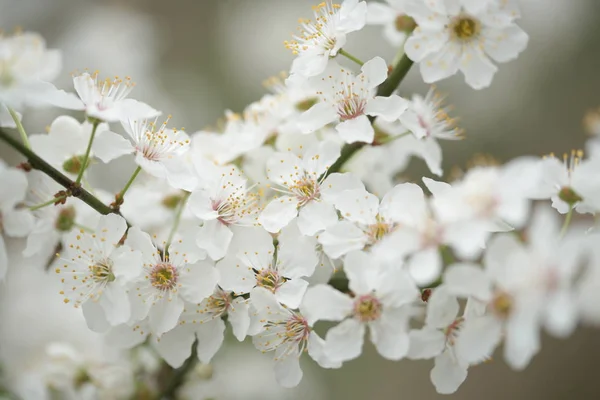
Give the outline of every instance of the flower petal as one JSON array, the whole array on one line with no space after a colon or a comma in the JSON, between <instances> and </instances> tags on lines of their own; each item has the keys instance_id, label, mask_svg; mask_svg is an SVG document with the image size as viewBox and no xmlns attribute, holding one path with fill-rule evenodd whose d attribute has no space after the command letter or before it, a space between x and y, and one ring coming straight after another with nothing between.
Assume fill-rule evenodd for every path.
<instances>
[{"instance_id":1,"label":"flower petal","mask_svg":"<svg viewBox=\"0 0 600 400\"><path fill-rule=\"evenodd\" d=\"M357 117L340 122L336 127L336 129L342 139L347 143L361 142L368 143L372 143L374 138L374 130L367 116L365 115L361 115Z\"/></svg>"}]
</instances>

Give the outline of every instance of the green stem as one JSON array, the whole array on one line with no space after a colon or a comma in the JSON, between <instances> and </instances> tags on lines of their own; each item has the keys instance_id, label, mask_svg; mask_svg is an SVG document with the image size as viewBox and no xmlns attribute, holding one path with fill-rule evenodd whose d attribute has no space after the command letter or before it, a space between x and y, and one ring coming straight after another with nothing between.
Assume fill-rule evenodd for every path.
<instances>
[{"instance_id":1,"label":"green stem","mask_svg":"<svg viewBox=\"0 0 600 400\"><path fill-rule=\"evenodd\" d=\"M574 210L573 206L570 206L568 213L567 213L562 227L560 233L560 238L564 237L571 222L573 211Z\"/></svg>"},{"instance_id":2,"label":"green stem","mask_svg":"<svg viewBox=\"0 0 600 400\"><path fill-rule=\"evenodd\" d=\"M26 132L17 114L12 108L8 107L7 108L10 114L16 125L18 131L21 137L23 143L27 149L31 149L31 146Z\"/></svg>"},{"instance_id":3,"label":"green stem","mask_svg":"<svg viewBox=\"0 0 600 400\"><path fill-rule=\"evenodd\" d=\"M164 254L168 256L168 250L170 245L179 226L182 214L185 207L188 199L191 193L190 192L186 192L181 200L170 232L164 248Z\"/></svg>"},{"instance_id":4,"label":"green stem","mask_svg":"<svg viewBox=\"0 0 600 400\"><path fill-rule=\"evenodd\" d=\"M103 215L110 214L113 210L87 191L76 184L69 178L53 167L17 140L7 133L0 129L0 140L5 142L27 158L28 163L34 168L43 172L66 189L71 191L71 195L78 198Z\"/></svg>"},{"instance_id":5,"label":"green stem","mask_svg":"<svg viewBox=\"0 0 600 400\"><path fill-rule=\"evenodd\" d=\"M122 201L124 198L125 194L128 190L142 169L140 166L138 166L123 189L119 192L118 196Z\"/></svg>"},{"instance_id":6,"label":"green stem","mask_svg":"<svg viewBox=\"0 0 600 400\"><path fill-rule=\"evenodd\" d=\"M45 207L56 203L57 202L68 197L67 195L61 195L43 203L33 206L29 207L30 212L31 211L34 211Z\"/></svg>"},{"instance_id":7,"label":"green stem","mask_svg":"<svg viewBox=\"0 0 600 400\"><path fill-rule=\"evenodd\" d=\"M84 173L87 168L88 164L89 157L96 132L97 128L100 123L99 119L93 121L92 131L90 137L84 157L81 168L76 179L75 183L80 184Z\"/></svg>"},{"instance_id":8,"label":"green stem","mask_svg":"<svg viewBox=\"0 0 600 400\"><path fill-rule=\"evenodd\" d=\"M344 56L357 64L362 67L365 64L361 60L349 53L342 49L341 48L338 52L338 54L340 54Z\"/></svg>"},{"instance_id":9,"label":"green stem","mask_svg":"<svg viewBox=\"0 0 600 400\"><path fill-rule=\"evenodd\" d=\"M397 64L395 64L390 74L386 80L380 85L377 91L377 96L390 96L398 87L409 71L413 64L413 61L411 60L404 54L400 59Z\"/></svg>"}]
</instances>

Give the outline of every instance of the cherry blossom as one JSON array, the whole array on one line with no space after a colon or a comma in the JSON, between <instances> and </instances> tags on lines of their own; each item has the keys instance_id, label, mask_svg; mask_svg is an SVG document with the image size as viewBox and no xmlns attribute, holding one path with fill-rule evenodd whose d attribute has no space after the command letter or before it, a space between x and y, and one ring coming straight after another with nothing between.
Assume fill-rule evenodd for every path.
<instances>
[{"instance_id":1,"label":"cherry blossom","mask_svg":"<svg viewBox=\"0 0 600 400\"><path fill-rule=\"evenodd\" d=\"M501 64L515 59L528 45L528 35L513 22L521 16L516 1L487 1L455 0L445 3L441 1L424 2L420 0L410 0L405 5L406 14L413 18L417 24L417 28L405 44L406 55L419 64L421 74L425 83L433 83L456 74L459 70L463 73L467 84L475 89L482 89L489 86L497 70L496 66L489 58Z\"/></svg>"},{"instance_id":2,"label":"cherry blossom","mask_svg":"<svg viewBox=\"0 0 600 400\"><path fill-rule=\"evenodd\" d=\"M307 291L303 304L303 314L310 325L319 320L343 321L327 332L325 339L324 354L332 362L344 362L356 358L361 354L366 326L370 328L370 338L380 354L389 360L399 360L407 355L409 348L409 321L414 312L411 305L418 297L418 291L414 283L408 275L400 269L382 265L372 256L363 252L355 251L348 254L345 258L344 270L349 280L349 286L355 297L340 292L326 285L315 285Z\"/></svg>"},{"instance_id":3,"label":"cherry blossom","mask_svg":"<svg viewBox=\"0 0 600 400\"><path fill-rule=\"evenodd\" d=\"M253 336L253 342L256 347L263 352L275 351L274 366L277 381L284 387L293 387L298 385L302 378L303 374L299 364L299 359L305 350L321 366L325 368L337 368L341 366L341 362L333 362L327 358L324 352L324 341L312 330L311 326L302 314L282 306L276 299L272 292L262 287L253 288L250 296L258 319L262 326L261 331Z\"/></svg>"},{"instance_id":4,"label":"cherry blossom","mask_svg":"<svg viewBox=\"0 0 600 400\"><path fill-rule=\"evenodd\" d=\"M315 76L321 73L326 69L329 59L337 55L340 50L346 43L346 34L362 29L366 23L367 6L364 1L352 0L344 0L342 4L333 4L331 0L326 0L313 7L314 21L300 19L301 26L299 35L294 35L293 40L285 42L285 46L297 56L291 67L291 79L298 79L294 77L305 78Z\"/></svg>"},{"instance_id":5,"label":"cherry blossom","mask_svg":"<svg viewBox=\"0 0 600 400\"><path fill-rule=\"evenodd\" d=\"M275 248L272 237L262 228L254 227L244 229L237 232L230 246L229 254L216 264L221 276L218 284L225 290L232 291L237 295L248 293L255 287L263 287L271 291L279 302L291 308L297 308L302 300L308 284L303 278L312 275L318 261L314 248L308 241L280 242L277 248L277 258L275 258Z\"/></svg>"},{"instance_id":6,"label":"cherry blossom","mask_svg":"<svg viewBox=\"0 0 600 400\"><path fill-rule=\"evenodd\" d=\"M319 101L303 114L298 121L298 125L304 134L313 132L330 123L334 123L337 131L342 139L347 143L360 142L371 143L374 138L374 130L367 116L378 117L390 121L396 120L407 108L407 101L395 94L388 97L376 96L376 87L387 79L388 69L386 63L381 57L375 57L364 64L361 69L361 73L357 76L334 62L330 62L327 68L322 75L312 78L310 84L314 86Z\"/></svg>"},{"instance_id":7,"label":"cherry blossom","mask_svg":"<svg viewBox=\"0 0 600 400\"><path fill-rule=\"evenodd\" d=\"M168 254L161 253L154 245L149 235L134 227L129 230L126 240L126 244L141 252L143 264L142 271L132 284L129 292L132 304L132 321L142 320L148 317L151 331L158 337L172 329L176 326L185 306L185 302L198 303L211 295L219 279L219 275L213 264L208 261L200 261L206 254L196 247L193 238L180 239L174 242L168 249Z\"/></svg>"},{"instance_id":8,"label":"cherry blossom","mask_svg":"<svg viewBox=\"0 0 600 400\"><path fill-rule=\"evenodd\" d=\"M127 285L133 281L141 271L142 265L141 253L125 245L119 245L127 229L127 225L124 219L117 215L112 214L101 217L92 234L81 229L70 232L65 242L65 250L55 270L63 285L64 303L83 308L83 313L90 329L101 332L106 331L108 327L127 322L131 316L131 308L127 293Z\"/></svg>"}]
</instances>

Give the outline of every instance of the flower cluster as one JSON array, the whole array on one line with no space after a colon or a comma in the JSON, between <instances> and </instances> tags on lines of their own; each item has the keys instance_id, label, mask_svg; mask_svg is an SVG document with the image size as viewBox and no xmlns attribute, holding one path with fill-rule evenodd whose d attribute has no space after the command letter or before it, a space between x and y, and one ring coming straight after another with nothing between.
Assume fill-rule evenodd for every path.
<instances>
[{"instance_id":1,"label":"flower cluster","mask_svg":"<svg viewBox=\"0 0 600 400\"><path fill-rule=\"evenodd\" d=\"M48 82L58 74L59 52L47 49L39 35L27 33L0 38L0 99L2 127L19 127L27 152L45 160L16 168L0 166L0 277L4 279L9 264L4 237L27 237L24 256L58 253L48 268L62 286L63 303L81 310L89 329L102 335L109 347L121 349L152 347L171 368L179 368L194 354L207 365L223 344L227 320L237 341L249 337L260 352L272 352L276 379L284 387L298 386L303 374L299 361L305 352L323 368L338 368L361 355L366 331L380 355L388 360L433 359L431 381L439 393L453 393L466 378L468 369L488 360L502 342L505 360L514 369L523 369L540 349L540 334L568 337L580 322L599 324L600 255L594 223L570 224L573 213L596 215L600 212L600 152L575 150L561 157L522 157L501 165L480 164L447 182L442 180L442 141L464 137L436 90L404 99L394 92L413 61L417 63L425 82L431 83L461 72L472 89L489 87L499 64L514 59L527 46L528 36L514 22L520 15L515 1L497 0L388 0L384 3L345 0L340 6L328 0L314 7L314 20L300 20L301 31L284 44L296 55L289 75L267 81L272 91L237 114L228 110L221 128L189 134L169 126L171 116L159 121L160 111L131 97L134 85L129 77L100 78L98 71L73 74L74 94L58 89ZM364 63L344 50L349 38L366 24L385 25L385 35L401 52L391 66L378 55ZM127 155L137 164L124 189L113 195L91 186L86 177L96 158L105 163ZM47 133L26 136L17 113L39 104L85 112L82 121L66 115L54 119ZM56 390L77 387L78 367L94 383L95 368L81 369L82 362L66 345L55 345L51 354L68 358L71 366ZM411 156L422 158L435 178L420 177L412 183L396 181ZM325 333L314 328L317 321L339 322ZM590 140L590 149L597 149L598 138Z\"/></svg>"}]
</instances>

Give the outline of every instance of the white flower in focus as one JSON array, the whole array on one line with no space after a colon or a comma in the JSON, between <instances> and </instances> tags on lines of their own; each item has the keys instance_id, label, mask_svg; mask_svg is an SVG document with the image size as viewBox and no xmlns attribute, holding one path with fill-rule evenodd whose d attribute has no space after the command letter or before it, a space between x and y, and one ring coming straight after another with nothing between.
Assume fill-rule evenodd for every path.
<instances>
[{"instance_id":1,"label":"white flower in focus","mask_svg":"<svg viewBox=\"0 0 600 400\"><path fill-rule=\"evenodd\" d=\"M430 374L431 380L439 394L449 394L454 393L466 378L469 365L461 359L454 346L461 333L461 329L466 319L481 314L479 303L469 298L462 317L458 315L460 307L456 296L450 295L443 285L431 290L432 294L427 301L427 310L425 324L421 329L410 331L410 347L407 357L411 359L429 359L434 358L435 365Z\"/></svg>"},{"instance_id":2,"label":"white flower in focus","mask_svg":"<svg viewBox=\"0 0 600 400\"><path fill-rule=\"evenodd\" d=\"M471 364L480 362L489 356L504 337L504 356L508 364L515 369L523 369L540 349L540 331L543 326L551 334L558 337L565 337L571 334L576 327L578 313L576 296L573 285L583 250L576 234L560 240L558 217L547 208L536 209L530 229L527 233L528 242L525 246L515 236L506 234L497 236L491 240L485 256L485 270L469 264L456 264L448 268L444 275L444 284L450 292L461 297L471 297L487 305L487 314L466 320L455 345L463 360Z\"/></svg>"},{"instance_id":3,"label":"white flower in focus","mask_svg":"<svg viewBox=\"0 0 600 400\"><path fill-rule=\"evenodd\" d=\"M318 240L326 254L332 258L338 258L353 250L361 250L369 248L397 229L402 218L402 213L400 209L404 204L396 192L402 192L402 186L396 186L386 194L380 202L378 198L364 189L345 190L336 201L336 207L343 219L330 226L323 232L318 235Z\"/></svg>"},{"instance_id":4,"label":"white flower in focus","mask_svg":"<svg viewBox=\"0 0 600 400\"><path fill-rule=\"evenodd\" d=\"M572 151L570 155L564 154L562 162L552 155L539 161L540 174L539 181L532 192L530 197L534 199L551 199L553 207L561 214L565 214L572 208L581 213L594 213L600 210L600 177L598 173L600 166L600 159L594 158L582 160L583 151Z\"/></svg>"},{"instance_id":5,"label":"white flower in focus","mask_svg":"<svg viewBox=\"0 0 600 400\"><path fill-rule=\"evenodd\" d=\"M45 104L48 94L57 90L52 84L48 83L56 78L62 67L61 54L59 50L47 49L44 38L36 33L26 32L5 36L0 36L0 109L4 115L4 106L16 109L21 109L26 106L37 106ZM9 123L9 118L2 118L2 126L10 126L14 127L14 123Z\"/></svg>"},{"instance_id":6,"label":"white flower in focus","mask_svg":"<svg viewBox=\"0 0 600 400\"><path fill-rule=\"evenodd\" d=\"M299 35L295 35L291 41L286 41L285 46L298 56L292 63L290 80L297 77L306 78L318 75L324 71L330 58L336 56L341 48L346 44L346 34L363 29L365 24L367 12L367 6L364 1L352 0L344 0L342 5L332 3L332 0L326 0L313 7L315 21L300 19L301 26Z\"/></svg>"},{"instance_id":7,"label":"white flower in focus","mask_svg":"<svg viewBox=\"0 0 600 400\"><path fill-rule=\"evenodd\" d=\"M408 0L385 0L385 2L370 2L367 4L368 10L366 25L383 25L384 29L384 36L390 44L397 47L403 44L416 25L413 19L406 14L405 9L405 4Z\"/></svg>"},{"instance_id":8,"label":"white flower in focus","mask_svg":"<svg viewBox=\"0 0 600 400\"><path fill-rule=\"evenodd\" d=\"M31 135L30 140L32 150L51 165L72 177L77 176L80 171L84 167L83 162L92 131L92 124L87 121L80 123L71 116L59 116L52 123L47 134L41 134ZM131 147L128 141L120 135L110 131L107 124L103 123L98 125L90 153L90 160L94 156L107 163L114 159L131 152Z\"/></svg>"},{"instance_id":9,"label":"white flower in focus","mask_svg":"<svg viewBox=\"0 0 600 400\"><path fill-rule=\"evenodd\" d=\"M445 2L438 0L426 2L419 0L409 0L405 6L406 13L415 20L418 26L406 42L404 48L409 58L419 64L422 77L426 83L432 83L454 75L460 70L464 75L467 83L474 89L483 89L490 85L497 68L491 60L501 63L513 60L527 47L528 35L513 22L521 16L516 1L484 0L480 1L460 0Z\"/></svg>"},{"instance_id":10,"label":"white flower in focus","mask_svg":"<svg viewBox=\"0 0 600 400\"><path fill-rule=\"evenodd\" d=\"M87 116L106 122L114 122L137 118L144 119L156 117L162 113L154 109L148 105L133 99L127 98L135 85L128 76L124 79L118 78L99 80L97 71L92 74L86 72L73 76L73 83L77 95L60 90L55 93L49 98L49 102L61 108L85 111Z\"/></svg>"},{"instance_id":11,"label":"white flower in focus","mask_svg":"<svg viewBox=\"0 0 600 400\"><path fill-rule=\"evenodd\" d=\"M160 125L156 125L156 121L130 119L122 122L123 127L133 142L136 163L147 173L158 178L167 180L172 187L190 191L196 186L196 179L182 156L189 150L189 136L182 130L167 128L170 116Z\"/></svg>"},{"instance_id":12,"label":"white flower in focus","mask_svg":"<svg viewBox=\"0 0 600 400\"><path fill-rule=\"evenodd\" d=\"M131 315L130 303L127 294L127 286L141 271L141 254L126 245L118 246L127 229L126 221L120 216L112 214L101 217L94 233L89 233L83 230L71 231L65 242L65 250L55 270L63 285L64 302L73 304L76 308L82 306L83 314L90 329L99 332L106 331L109 327L127 322Z\"/></svg>"},{"instance_id":13,"label":"white flower in focus","mask_svg":"<svg viewBox=\"0 0 600 400\"><path fill-rule=\"evenodd\" d=\"M344 270L349 280L349 287L354 297L342 293L327 285L317 285L308 289L303 302L303 315L311 326L316 320L343 321L328 331L325 340L324 355L333 362L344 362L356 358L361 354L366 326L370 328L370 337L378 352L384 357L391 360L398 360L407 355L409 348L409 321L414 312L411 305L419 296L419 292L411 278L399 268L380 265L377 259L367 253L356 251L348 254L345 259Z\"/></svg>"},{"instance_id":14,"label":"white flower in focus","mask_svg":"<svg viewBox=\"0 0 600 400\"><path fill-rule=\"evenodd\" d=\"M134 227L129 230L127 235L126 244L142 253L143 271L132 284L129 292L132 304L132 321L138 321L149 317L149 325L152 333L159 337L176 326L185 306L185 301L192 303L199 303L210 296L213 292L219 278L218 272L210 261L198 261L206 256L196 245L193 237L187 237L175 241L168 249L168 255L164 255L156 248L148 234Z\"/></svg>"},{"instance_id":15,"label":"white flower in focus","mask_svg":"<svg viewBox=\"0 0 600 400\"><path fill-rule=\"evenodd\" d=\"M276 197L264 208L258 219L261 225L269 232L276 233L298 216L298 227L303 234L311 236L333 224L337 221L338 217L333 205L343 191L363 186L357 178L347 174L332 174L325 178L325 174L331 165L340 157L340 146L332 142L322 142L306 148L301 159L291 152L283 153L277 152L267 160L267 175L270 181L277 185L272 189L282 193L282 196Z\"/></svg>"},{"instance_id":16,"label":"white flower in focus","mask_svg":"<svg viewBox=\"0 0 600 400\"><path fill-rule=\"evenodd\" d=\"M257 195L249 192L246 179L239 170L233 166L218 167L206 162L200 164L197 160L195 164L200 179L199 188L193 192L189 199L188 204L192 213L203 221L197 240L198 246L206 251L212 259L217 260L225 256L234 234L230 228L232 226L251 226L257 224L258 207L257 202Z\"/></svg>"},{"instance_id":17,"label":"white flower in focus","mask_svg":"<svg viewBox=\"0 0 600 400\"><path fill-rule=\"evenodd\" d=\"M309 241L298 240L291 242L280 240L277 250L277 258L274 259L275 249L271 235L261 228L255 227L241 229L235 234L228 255L217 263L221 278L218 284L225 290L232 291L237 295L248 293L255 287L263 287L273 292L278 301L291 308L297 308L302 300L308 284L303 278L312 275L318 261L314 247Z\"/></svg>"},{"instance_id":18,"label":"white flower in focus","mask_svg":"<svg viewBox=\"0 0 600 400\"><path fill-rule=\"evenodd\" d=\"M31 212L26 208L21 208L20 205L25 200L28 184L26 175L23 171L12 168L7 168L1 161L0 164L0 200L0 281L3 281L7 271L9 259L7 249L4 240L4 235L11 237L24 237L32 230L34 223L34 218Z\"/></svg>"},{"instance_id":19,"label":"white flower in focus","mask_svg":"<svg viewBox=\"0 0 600 400\"><path fill-rule=\"evenodd\" d=\"M337 368L341 366L341 362L332 362L325 357L324 350L324 341L312 330L310 325L300 312L293 311L279 304L272 292L264 288L256 287L251 292L250 297L257 317L263 329L253 337L253 342L257 349L263 352L275 351L274 364L275 375L278 383L285 387L296 387L300 382L303 375L299 362L300 357L305 350L321 366L325 368Z\"/></svg>"},{"instance_id":20,"label":"white flower in focus","mask_svg":"<svg viewBox=\"0 0 600 400\"><path fill-rule=\"evenodd\" d=\"M345 69L335 62L331 62L322 75L312 78L309 84L315 88L319 101L308 110L302 114L298 120L298 125L303 133L313 132L330 123L335 123L337 131L342 139L347 143L359 142L372 143L374 138L374 130L368 116L379 117L388 121L395 121L407 108L407 101L395 94L388 97L376 96L376 87L386 80L388 73L387 65L381 57L375 57L364 64L361 69L361 74L355 76L352 72Z\"/></svg>"}]
</instances>

